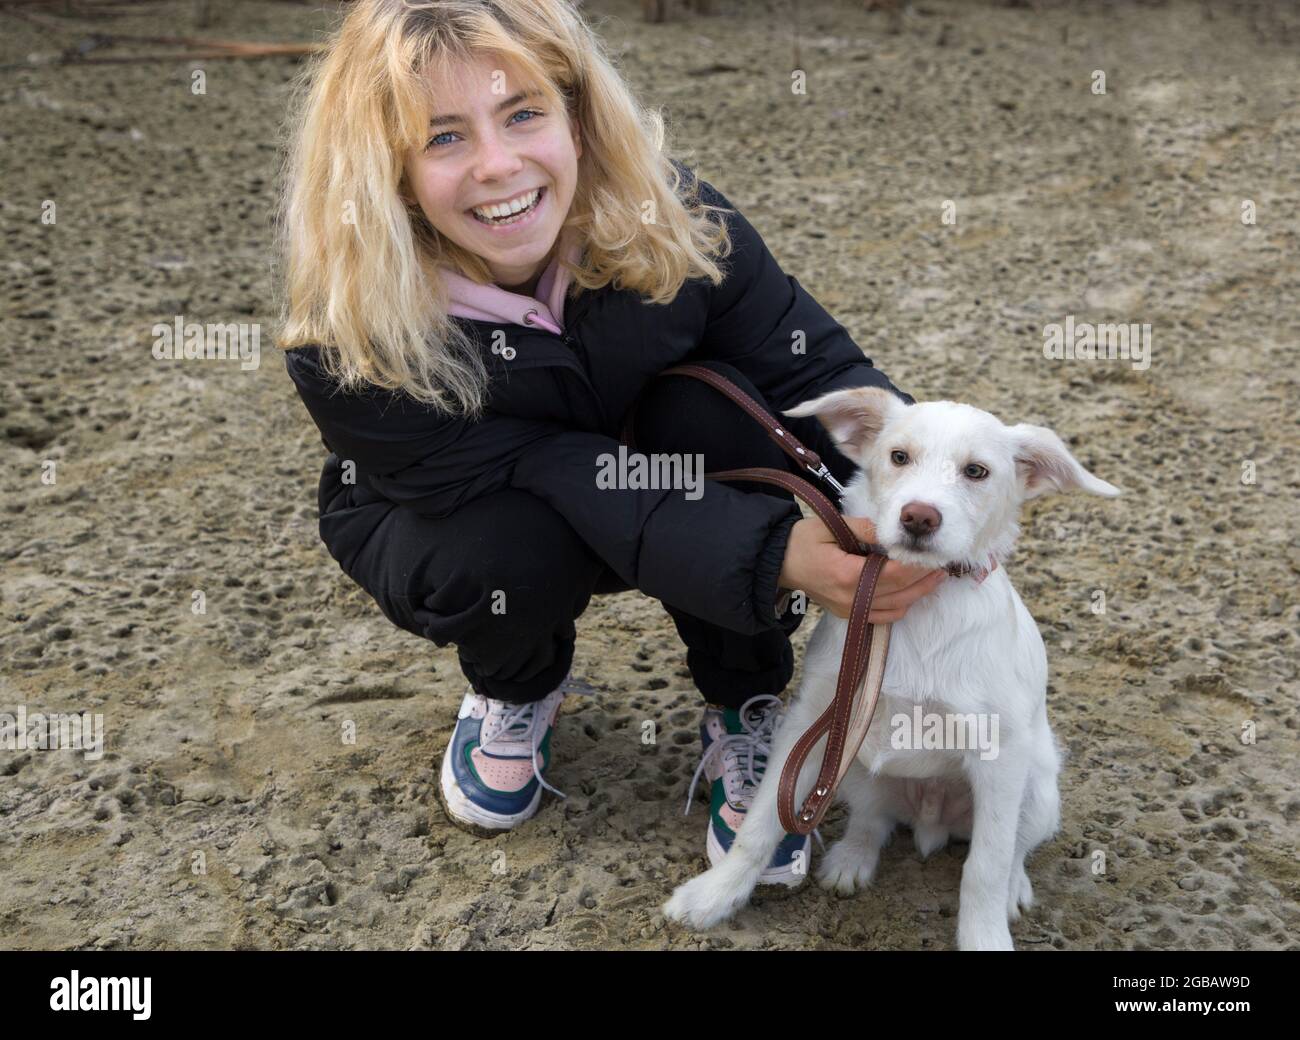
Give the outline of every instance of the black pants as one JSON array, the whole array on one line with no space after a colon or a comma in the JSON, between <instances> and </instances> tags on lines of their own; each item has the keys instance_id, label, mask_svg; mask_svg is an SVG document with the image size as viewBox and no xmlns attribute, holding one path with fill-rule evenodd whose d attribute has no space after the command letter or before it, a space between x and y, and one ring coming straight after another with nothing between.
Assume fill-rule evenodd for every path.
<instances>
[{"instance_id":1,"label":"black pants","mask_svg":"<svg viewBox=\"0 0 1300 1040\"><path fill-rule=\"evenodd\" d=\"M627 590L554 508L525 491L508 489L471 501L446 518L428 519L404 507L376 501L363 508L387 510L381 522L344 570L373 597L392 623L443 646L456 644L461 669L478 694L518 704L541 699L561 682L571 666L576 634L575 622L594 595ZM800 471L755 421L717 391L690 377L674 376L656 379L638 403L634 433L638 451L703 455L706 472L751 465ZM701 620L665 604L687 649L687 665L696 686L711 703L737 707L756 694L780 694L794 673L790 638L803 616L789 611L778 628L748 636ZM855 469L814 419L791 419L785 425L817 452L843 484ZM363 521L356 508L327 512L328 490L322 485L322 527ZM708 363L764 405L758 390L732 366ZM730 483L741 492L794 497L771 485Z\"/></svg>"}]
</instances>

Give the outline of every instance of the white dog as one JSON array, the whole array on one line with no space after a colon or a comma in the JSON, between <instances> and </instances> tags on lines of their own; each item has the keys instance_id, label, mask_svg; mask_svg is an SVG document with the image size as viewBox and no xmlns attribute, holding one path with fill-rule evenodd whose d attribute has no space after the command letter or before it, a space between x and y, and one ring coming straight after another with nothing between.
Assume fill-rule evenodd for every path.
<instances>
[{"instance_id":1,"label":"white dog","mask_svg":"<svg viewBox=\"0 0 1300 1040\"><path fill-rule=\"evenodd\" d=\"M935 593L914 603L892 628L883 688L870 731L836 795L851 808L845 833L828 851L817 873L822 886L846 895L871 882L881 852L898 822L908 824L923 858L953 838L971 841L961 880L957 935L960 949L1013 949L1009 925L1033 900L1024 864L1028 853L1058 830L1060 814L1057 779L1062 757L1046 717L1047 659L1040 633L1002 566L1020 533L1017 518L1021 502L1047 492L1076 489L1111 497L1121 490L1087 473L1052 430L1024 424L1008 427L988 413L950 400L906 405L890 392L869 388L834 392L791 409L786 416L816 415L859 470L843 498L845 513L870 518L890 559L931 568L958 563L975 569L969 576L948 577ZM777 731L763 779L727 856L713 868L677 889L663 910L670 919L707 929L743 907L783 835L777 812L777 784L792 746L833 700L847 621L825 612L809 642L801 685ZM807 759L796 788L796 809L816 778L827 741L823 736ZM907 731L922 712L931 738L945 722L947 739L921 741ZM993 736L992 744L954 739L953 722Z\"/></svg>"}]
</instances>

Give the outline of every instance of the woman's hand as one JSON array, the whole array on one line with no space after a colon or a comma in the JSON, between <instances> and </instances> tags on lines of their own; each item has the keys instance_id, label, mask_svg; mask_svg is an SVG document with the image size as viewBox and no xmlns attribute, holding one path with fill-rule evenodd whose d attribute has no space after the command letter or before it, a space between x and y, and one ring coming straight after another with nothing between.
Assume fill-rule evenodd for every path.
<instances>
[{"instance_id":1,"label":"woman's hand","mask_svg":"<svg viewBox=\"0 0 1300 1040\"><path fill-rule=\"evenodd\" d=\"M800 519L792 526L778 583L780 588L801 590L810 598L838 617L848 618L866 557L844 552L824 523L816 516ZM907 565L891 560L886 563L880 574L868 621L873 624L898 621L915 601L935 590L947 575L944 570ZM862 518L845 516L844 520L862 543L875 542L876 533L872 521Z\"/></svg>"}]
</instances>

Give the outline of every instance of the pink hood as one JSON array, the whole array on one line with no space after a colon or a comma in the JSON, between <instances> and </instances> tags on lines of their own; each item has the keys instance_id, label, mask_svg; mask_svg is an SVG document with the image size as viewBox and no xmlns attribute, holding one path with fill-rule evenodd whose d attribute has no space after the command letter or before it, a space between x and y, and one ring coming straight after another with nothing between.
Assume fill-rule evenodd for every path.
<instances>
[{"instance_id":1,"label":"pink hood","mask_svg":"<svg viewBox=\"0 0 1300 1040\"><path fill-rule=\"evenodd\" d=\"M445 267L441 272L447 284L451 299L449 311L452 315L473 319L542 327L555 334L562 334L565 296L573 275L560 264L561 257L577 266L582 250L569 239L542 274L536 289L537 298L510 292L495 285L482 285Z\"/></svg>"}]
</instances>

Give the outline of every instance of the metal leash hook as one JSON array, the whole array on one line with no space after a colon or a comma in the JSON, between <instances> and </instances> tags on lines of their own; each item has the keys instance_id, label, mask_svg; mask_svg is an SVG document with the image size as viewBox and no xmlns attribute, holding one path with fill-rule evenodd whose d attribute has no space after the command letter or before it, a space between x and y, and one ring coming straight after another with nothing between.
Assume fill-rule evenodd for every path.
<instances>
[{"instance_id":1,"label":"metal leash hook","mask_svg":"<svg viewBox=\"0 0 1300 1040\"><path fill-rule=\"evenodd\" d=\"M818 469L814 469L810 464L806 468L811 472L825 481L834 489L841 500L846 493L846 488L839 483L823 462Z\"/></svg>"},{"instance_id":2,"label":"metal leash hook","mask_svg":"<svg viewBox=\"0 0 1300 1040\"><path fill-rule=\"evenodd\" d=\"M842 499L846 490L836 479L825 464L819 460L819 466L815 467L810 462L805 462L805 467L807 471L822 479L830 485ZM772 431L773 435L788 441L786 431L778 425ZM793 446L797 455L805 456L809 453L795 441Z\"/></svg>"}]
</instances>

